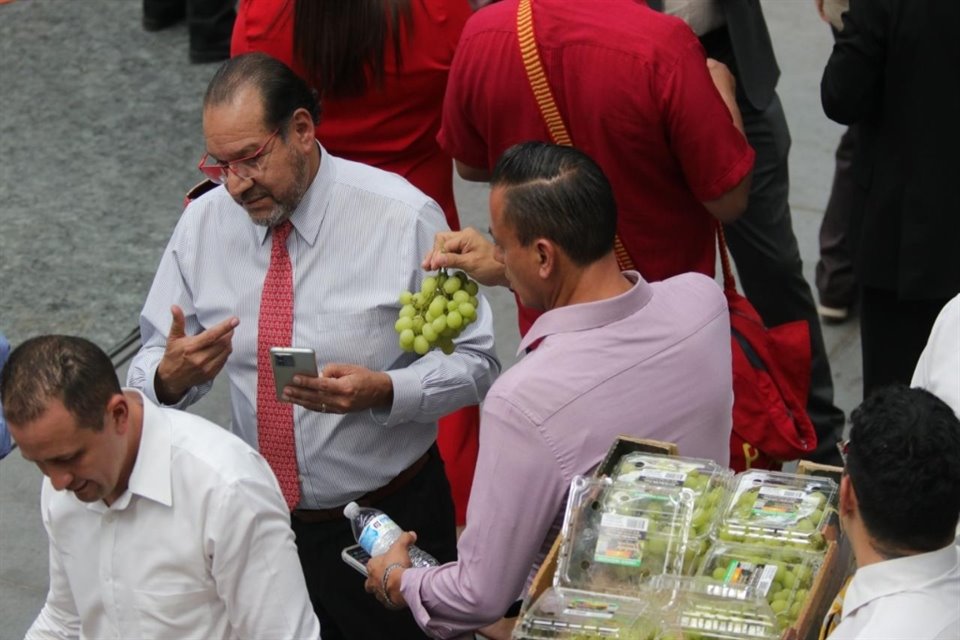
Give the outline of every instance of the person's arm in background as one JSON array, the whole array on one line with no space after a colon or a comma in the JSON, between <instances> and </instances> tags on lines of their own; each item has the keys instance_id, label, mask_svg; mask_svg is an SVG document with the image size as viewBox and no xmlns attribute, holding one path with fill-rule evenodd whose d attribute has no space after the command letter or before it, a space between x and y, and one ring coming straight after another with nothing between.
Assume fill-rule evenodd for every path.
<instances>
[{"instance_id":1,"label":"person's arm in background","mask_svg":"<svg viewBox=\"0 0 960 640\"><path fill-rule=\"evenodd\" d=\"M834 47L821 79L821 99L824 112L830 119L842 124L850 125L860 121L882 108L883 82L887 43L887 35L884 27L888 22L886 3L880 0L854 0L849 10L843 16L843 30L837 34Z\"/></svg>"},{"instance_id":2,"label":"person's arm in background","mask_svg":"<svg viewBox=\"0 0 960 640\"><path fill-rule=\"evenodd\" d=\"M705 208L717 219L725 223L733 222L745 211L750 191L752 172L748 172L738 184L718 198L702 202ZM729 112L735 127L745 137L742 115L736 101L736 80L726 65L716 60L707 58L707 67L711 78Z\"/></svg>"},{"instance_id":3,"label":"person's arm in background","mask_svg":"<svg viewBox=\"0 0 960 640\"><path fill-rule=\"evenodd\" d=\"M0 399L0 460L10 453L14 446L7 426L4 418L2 406L2 399ZM10 352L10 344L2 332L0 332L0 373L2 371Z\"/></svg>"}]
</instances>

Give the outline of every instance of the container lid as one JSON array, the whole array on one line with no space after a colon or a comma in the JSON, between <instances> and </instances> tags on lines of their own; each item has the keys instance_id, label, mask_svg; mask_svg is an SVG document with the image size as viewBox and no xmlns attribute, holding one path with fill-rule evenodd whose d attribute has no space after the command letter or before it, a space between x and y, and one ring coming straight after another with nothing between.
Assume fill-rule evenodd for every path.
<instances>
[{"instance_id":1,"label":"container lid","mask_svg":"<svg viewBox=\"0 0 960 640\"><path fill-rule=\"evenodd\" d=\"M773 612L764 600L756 596L755 592L748 590L739 597L731 598L717 592L715 583L697 578L662 576L653 581L652 587L667 601L665 618L670 627L681 630L684 639L711 640L743 640L747 639L774 640L780 637L778 625Z\"/></svg>"},{"instance_id":2,"label":"container lid","mask_svg":"<svg viewBox=\"0 0 960 640\"><path fill-rule=\"evenodd\" d=\"M651 576L680 573L693 511L693 495L689 490L615 482L609 478L587 478L577 475L571 486L563 529L563 539L554 580L554 586L597 592L630 595L643 586Z\"/></svg>"},{"instance_id":3,"label":"container lid","mask_svg":"<svg viewBox=\"0 0 960 640\"><path fill-rule=\"evenodd\" d=\"M613 477L616 482L634 482L641 485L685 489L693 493L694 509L691 524L690 538L704 538L713 532L731 485L733 476L731 471L708 459L675 457L641 452L635 452L623 456L616 467Z\"/></svg>"},{"instance_id":4,"label":"container lid","mask_svg":"<svg viewBox=\"0 0 960 640\"><path fill-rule=\"evenodd\" d=\"M827 546L822 532L829 520L836 494L836 483L830 478L768 471L748 471L737 475L732 496L728 502L716 536L722 541L772 545L785 545L806 550L821 551Z\"/></svg>"},{"instance_id":5,"label":"container lid","mask_svg":"<svg viewBox=\"0 0 960 640\"><path fill-rule=\"evenodd\" d=\"M569 639L583 640L588 639L653 640L659 638L660 624L655 618L659 616L659 612L649 616L651 598L628 598L576 590L550 588L542 594L524 615L517 625L512 636L514 640Z\"/></svg>"}]
</instances>

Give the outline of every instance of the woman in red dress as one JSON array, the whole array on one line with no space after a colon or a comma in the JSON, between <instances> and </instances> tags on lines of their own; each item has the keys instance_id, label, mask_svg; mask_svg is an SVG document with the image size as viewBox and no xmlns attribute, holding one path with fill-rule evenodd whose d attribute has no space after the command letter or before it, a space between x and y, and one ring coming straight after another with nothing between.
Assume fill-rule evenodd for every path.
<instances>
[{"instance_id":1,"label":"woman in red dress","mask_svg":"<svg viewBox=\"0 0 960 640\"><path fill-rule=\"evenodd\" d=\"M448 73L459 37L471 10L467 0L242 0L233 32L230 54L234 56L253 51L264 52L287 63L319 92L323 113L315 135L330 153L402 175L441 206L451 229L460 229L453 191L453 163L436 142ZM468 407L441 419L438 443L452 491L459 526L463 526L478 447L479 416L477 407Z\"/></svg>"}]
</instances>

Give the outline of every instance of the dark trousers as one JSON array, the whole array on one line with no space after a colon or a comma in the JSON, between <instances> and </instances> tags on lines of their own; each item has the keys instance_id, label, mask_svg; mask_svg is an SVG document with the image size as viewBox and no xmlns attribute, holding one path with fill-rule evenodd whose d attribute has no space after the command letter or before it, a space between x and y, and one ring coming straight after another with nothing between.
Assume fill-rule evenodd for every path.
<instances>
[{"instance_id":1,"label":"dark trousers","mask_svg":"<svg viewBox=\"0 0 960 640\"><path fill-rule=\"evenodd\" d=\"M811 290L803 275L799 247L794 233L788 200L789 190L788 156L791 140L782 106L777 94L763 110L754 109L741 90L737 91L737 101L743 118L746 136L756 154L748 206L743 215L733 223L725 226L726 239L744 292L768 327L804 319L809 325L812 359L811 381L807 410L818 436L818 448L809 459L835 465L840 462L836 447L845 421L844 413L834 405L832 375ZM726 64L736 76L737 69L729 39L713 38L706 42L708 55Z\"/></svg>"},{"instance_id":2,"label":"dark trousers","mask_svg":"<svg viewBox=\"0 0 960 640\"><path fill-rule=\"evenodd\" d=\"M161 17L178 15L186 17L191 51L198 52L224 49L228 54L233 26L236 16L235 8L236 4L235 0L143 0L143 10L145 16Z\"/></svg>"},{"instance_id":3,"label":"dark trousers","mask_svg":"<svg viewBox=\"0 0 960 640\"><path fill-rule=\"evenodd\" d=\"M867 397L875 390L894 383L909 384L918 360L925 346L937 315L950 298L923 300L901 300L896 292L887 290L863 286L860 291L861 315L860 319L863 373L863 398Z\"/></svg>"},{"instance_id":4,"label":"dark trousers","mask_svg":"<svg viewBox=\"0 0 960 640\"><path fill-rule=\"evenodd\" d=\"M816 266L815 279L819 300L823 305L836 308L850 308L856 300L857 292L852 257L848 239L851 214L859 202L858 189L853 179L852 164L858 138L858 126L852 125L844 133L837 148L835 171L831 192L819 232L820 258Z\"/></svg>"},{"instance_id":5,"label":"dark trousers","mask_svg":"<svg viewBox=\"0 0 960 640\"><path fill-rule=\"evenodd\" d=\"M349 521L345 518L319 523L307 523L293 517L292 524L310 598L321 625L321 633L324 640L346 640L421 639L427 637L407 609L400 611L388 611L373 597L364 591L364 577L342 561L340 550L355 543ZM442 462L434 445L429 460L421 471L396 493L373 505L387 514L404 530L416 531L418 538L417 545L434 556L442 563L456 560L455 512Z\"/></svg>"}]
</instances>

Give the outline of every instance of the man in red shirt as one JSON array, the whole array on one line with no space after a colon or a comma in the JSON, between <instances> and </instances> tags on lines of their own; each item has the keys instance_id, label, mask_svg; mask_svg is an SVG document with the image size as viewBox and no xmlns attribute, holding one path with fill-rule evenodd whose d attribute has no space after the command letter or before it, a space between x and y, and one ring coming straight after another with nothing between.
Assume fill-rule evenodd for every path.
<instances>
[{"instance_id":1,"label":"man in red shirt","mask_svg":"<svg viewBox=\"0 0 960 640\"><path fill-rule=\"evenodd\" d=\"M534 30L544 70L574 145L596 160L611 181L619 210L618 232L634 264L646 280L655 281L692 270L713 276L715 259L715 220L733 221L745 209L754 154L743 135L733 79L722 64L708 64L700 42L682 20L656 13L635 0L600 0L576 4L561 0L537 0L533 5ZM455 158L460 175L469 180L485 180L501 153L515 143L530 140L550 140L549 131L541 116L523 64L516 29L518 0L503 0L478 12L468 21L452 65L438 140L442 148ZM525 329L531 316L521 312L521 329Z\"/></svg>"}]
</instances>

